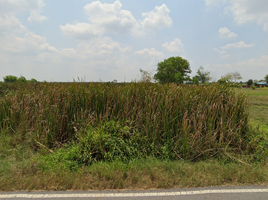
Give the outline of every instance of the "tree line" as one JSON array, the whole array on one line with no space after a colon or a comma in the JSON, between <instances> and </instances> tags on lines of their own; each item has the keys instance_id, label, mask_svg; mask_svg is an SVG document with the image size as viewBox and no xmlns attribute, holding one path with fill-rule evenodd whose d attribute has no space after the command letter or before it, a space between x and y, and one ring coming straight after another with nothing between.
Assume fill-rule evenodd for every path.
<instances>
[{"instance_id":1,"label":"tree line","mask_svg":"<svg viewBox=\"0 0 268 200\"><path fill-rule=\"evenodd\" d=\"M190 84L203 84L207 83L211 80L210 73L209 71L205 71L203 67L201 65L197 71L196 75L191 78L189 74L193 71L190 68L190 64L187 60L183 58L178 56L179 57L171 57L167 59L165 59L157 64L157 68L156 73L153 77L151 72L140 69L141 74L141 78L140 81L143 82L150 82L154 79L156 82L164 84L165 83L174 83L181 84L185 83ZM223 76L216 82L221 83L236 83L240 80L243 79L240 73L236 71L236 72L229 73L224 76ZM254 81L250 79L246 82L249 86L253 85ZM260 81L265 81L268 85L268 73L263 80Z\"/></svg>"},{"instance_id":2,"label":"tree line","mask_svg":"<svg viewBox=\"0 0 268 200\"><path fill-rule=\"evenodd\" d=\"M18 76L9 75L4 77L3 78L3 79L5 83L9 83L22 82L20 83L27 82L38 82L37 80L33 78L29 80L27 80L24 76L16 77Z\"/></svg>"}]
</instances>

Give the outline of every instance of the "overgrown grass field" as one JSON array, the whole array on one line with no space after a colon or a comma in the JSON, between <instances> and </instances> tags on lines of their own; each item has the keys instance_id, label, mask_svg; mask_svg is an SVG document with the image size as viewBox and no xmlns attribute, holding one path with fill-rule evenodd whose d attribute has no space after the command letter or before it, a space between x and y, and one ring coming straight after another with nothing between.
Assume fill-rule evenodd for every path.
<instances>
[{"instance_id":1,"label":"overgrown grass field","mask_svg":"<svg viewBox=\"0 0 268 200\"><path fill-rule=\"evenodd\" d=\"M267 93L257 89L252 94L247 90L234 90L225 85L215 85L203 86L166 84L138 83L121 84L103 83L25 83L23 84L2 84L0 88L0 190L29 190L106 189L135 189L187 187L232 184L263 184L268 182L267 149L268 141L265 129L265 117L258 115L253 115L257 108L254 102L265 103L267 98ZM257 128L256 123L261 123L262 128Z\"/></svg>"}]
</instances>

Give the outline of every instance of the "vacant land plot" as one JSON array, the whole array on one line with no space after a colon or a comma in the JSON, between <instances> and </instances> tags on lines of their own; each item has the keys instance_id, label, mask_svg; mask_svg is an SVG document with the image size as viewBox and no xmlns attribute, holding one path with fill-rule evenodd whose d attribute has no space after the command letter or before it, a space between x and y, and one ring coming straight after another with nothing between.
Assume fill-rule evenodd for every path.
<instances>
[{"instance_id":1,"label":"vacant land plot","mask_svg":"<svg viewBox=\"0 0 268 200\"><path fill-rule=\"evenodd\" d=\"M2 87L0 102L0 190L47 190L136 189L192 187L223 185L268 184L268 144L266 112L261 112L267 109L267 98L268 90L237 89L234 91L227 87L219 85L209 86L187 86L144 84L131 84L121 85L72 83L68 85L61 84L43 83L45 84L7 85Z\"/></svg>"}]
</instances>

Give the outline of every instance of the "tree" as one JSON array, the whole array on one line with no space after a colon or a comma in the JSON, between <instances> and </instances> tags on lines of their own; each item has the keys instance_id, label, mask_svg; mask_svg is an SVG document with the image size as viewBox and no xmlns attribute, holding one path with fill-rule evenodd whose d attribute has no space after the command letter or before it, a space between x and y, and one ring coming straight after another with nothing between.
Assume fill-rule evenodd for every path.
<instances>
[{"instance_id":1,"label":"tree","mask_svg":"<svg viewBox=\"0 0 268 200\"><path fill-rule=\"evenodd\" d=\"M15 76L9 75L4 77L4 82L7 83L13 83L17 81L17 77Z\"/></svg>"},{"instance_id":2,"label":"tree","mask_svg":"<svg viewBox=\"0 0 268 200\"><path fill-rule=\"evenodd\" d=\"M199 84L199 76L197 75L192 78L192 82L195 84Z\"/></svg>"},{"instance_id":3,"label":"tree","mask_svg":"<svg viewBox=\"0 0 268 200\"><path fill-rule=\"evenodd\" d=\"M23 76L20 77L16 80L19 82L27 82L27 79Z\"/></svg>"},{"instance_id":4,"label":"tree","mask_svg":"<svg viewBox=\"0 0 268 200\"><path fill-rule=\"evenodd\" d=\"M235 81L235 84L237 80L239 80L243 79L239 72L235 71L237 72L232 73L233 80Z\"/></svg>"},{"instance_id":5,"label":"tree","mask_svg":"<svg viewBox=\"0 0 268 200\"><path fill-rule=\"evenodd\" d=\"M154 79L159 82L162 83L171 83L173 82L177 83L182 84L185 79L187 76L187 74L191 73L190 65L189 62L181 57L171 57L167 59L166 59L163 61L158 63L157 66L157 72L154 76Z\"/></svg>"},{"instance_id":6,"label":"tree","mask_svg":"<svg viewBox=\"0 0 268 200\"><path fill-rule=\"evenodd\" d=\"M218 82L223 83L229 83L233 80L233 76L232 73L229 73L224 76L223 75L219 81L218 79Z\"/></svg>"},{"instance_id":7,"label":"tree","mask_svg":"<svg viewBox=\"0 0 268 200\"><path fill-rule=\"evenodd\" d=\"M265 79L265 80L268 85L268 74L267 74L264 79Z\"/></svg>"},{"instance_id":8,"label":"tree","mask_svg":"<svg viewBox=\"0 0 268 200\"><path fill-rule=\"evenodd\" d=\"M152 76L152 72L150 72L140 69L141 75L140 83L141 82L146 83L147 82L151 82L153 80Z\"/></svg>"},{"instance_id":9,"label":"tree","mask_svg":"<svg viewBox=\"0 0 268 200\"><path fill-rule=\"evenodd\" d=\"M197 72L197 76L196 76L198 79L202 84L209 81L211 78L209 75L210 75L210 72L208 71L204 71L204 69L201 65Z\"/></svg>"},{"instance_id":10,"label":"tree","mask_svg":"<svg viewBox=\"0 0 268 200\"><path fill-rule=\"evenodd\" d=\"M250 86L253 84L253 80L251 79L250 78L247 82L247 85Z\"/></svg>"},{"instance_id":11,"label":"tree","mask_svg":"<svg viewBox=\"0 0 268 200\"><path fill-rule=\"evenodd\" d=\"M35 79L33 77L30 81L30 82L35 83L39 82Z\"/></svg>"}]
</instances>

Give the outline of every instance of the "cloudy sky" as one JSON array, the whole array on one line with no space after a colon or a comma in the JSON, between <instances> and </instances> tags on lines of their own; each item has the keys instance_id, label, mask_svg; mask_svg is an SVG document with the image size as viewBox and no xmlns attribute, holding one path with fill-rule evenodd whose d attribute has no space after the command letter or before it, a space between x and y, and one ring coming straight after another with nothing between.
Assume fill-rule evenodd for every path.
<instances>
[{"instance_id":1,"label":"cloudy sky","mask_svg":"<svg viewBox=\"0 0 268 200\"><path fill-rule=\"evenodd\" d=\"M216 80L229 72L239 71L245 81L252 79L262 80L268 72L268 0L262 0L134 0L102 0L98 1L80 0L0 0L0 72L1 78L7 75L24 76L28 79L34 78L40 81L72 81L79 78L89 81L111 81L115 79L119 81L130 81L139 78L139 68L148 71L156 71L157 63L171 56L180 56L190 61L193 77L200 66L211 72L212 79Z\"/></svg>"}]
</instances>

